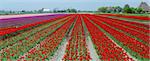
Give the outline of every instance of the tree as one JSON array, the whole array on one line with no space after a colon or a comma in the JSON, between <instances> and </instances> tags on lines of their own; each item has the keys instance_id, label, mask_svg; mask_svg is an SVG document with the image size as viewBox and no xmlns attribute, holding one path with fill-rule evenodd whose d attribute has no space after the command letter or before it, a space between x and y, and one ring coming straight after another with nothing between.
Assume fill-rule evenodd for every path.
<instances>
[{"instance_id":1,"label":"tree","mask_svg":"<svg viewBox=\"0 0 150 61\"><path fill-rule=\"evenodd\" d=\"M76 13L78 11L75 9L71 9L71 13L72 12Z\"/></svg>"},{"instance_id":2,"label":"tree","mask_svg":"<svg viewBox=\"0 0 150 61\"><path fill-rule=\"evenodd\" d=\"M68 12L71 12L71 10L69 9L65 10Z\"/></svg>"},{"instance_id":3,"label":"tree","mask_svg":"<svg viewBox=\"0 0 150 61\"><path fill-rule=\"evenodd\" d=\"M100 12L107 13L118 13L122 12L123 9L119 6L115 6L111 7L102 7L98 8L99 13Z\"/></svg>"},{"instance_id":4,"label":"tree","mask_svg":"<svg viewBox=\"0 0 150 61\"><path fill-rule=\"evenodd\" d=\"M137 13L137 8L131 7L130 10L131 10L130 13Z\"/></svg>"},{"instance_id":5,"label":"tree","mask_svg":"<svg viewBox=\"0 0 150 61\"><path fill-rule=\"evenodd\" d=\"M123 9L123 12L126 13L132 13L132 10L128 4L126 4Z\"/></svg>"},{"instance_id":6,"label":"tree","mask_svg":"<svg viewBox=\"0 0 150 61\"><path fill-rule=\"evenodd\" d=\"M114 12L118 13L122 12L123 9L119 6L115 6L117 7L113 7L115 8Z\"/></svg>"},{"instance_id":7,"label":"tree","mask_svg":"<svg viewBox=\"0 0 150 61\"><path fill-rule=\"evenodd\" d=\"M143 13L145 11L141 8L137 8L137 13Z\"/></svg>"},{"instance_id":8,"label":"tree","mask_svg":"<svg viewBox=\"0 0 150 61\"><path fill-rule=\"evenodd\" d=\"M107 12L107 7L102 7L98 8L99 13L100 12L104 12L103 13Z\"/></svg>"},{"instance_id":9,"label":"tree","mask_svg":"<svg viewBox=\"0 0 150 61\"><path fill-rule=\"evenodd\" d=\"M40 9L39 8L38 13L42 13L44 8Z\"/></svg>"},{"instance_id":10,"label":"tree","mask_svg":"<svg viewBox=\"0 0 150 61\"><path fill-rule=\"evenodd\" d=\"M24 10L20 11L23 12L27 12Z\"/></svg>"},{"instance_id":11,"label":"tree","mask_svg":"<svg viewBox=\"0 0 150 61\"><path fill-rule=\"evenodd\" d=\"M72 12L76 13L78 11L75 9L69 9L65 10L68 12Z\"/></svg>"}]
</instances>

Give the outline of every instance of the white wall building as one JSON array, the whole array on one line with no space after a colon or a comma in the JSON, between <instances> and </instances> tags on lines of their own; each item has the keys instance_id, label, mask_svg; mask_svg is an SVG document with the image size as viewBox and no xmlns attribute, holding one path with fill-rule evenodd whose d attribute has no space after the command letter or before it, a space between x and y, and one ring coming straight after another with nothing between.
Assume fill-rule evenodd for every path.
<instances>
[{"instance_id":1,"label":"white wall building","mask_svg":"<svg viewBox=\"0 0 150 61\"><path fill-rule=\"evenodd\" d=\"M43 12L50 11L50 9L44 8L42 8L42 10Z\"/></svg>"}]
</instances>

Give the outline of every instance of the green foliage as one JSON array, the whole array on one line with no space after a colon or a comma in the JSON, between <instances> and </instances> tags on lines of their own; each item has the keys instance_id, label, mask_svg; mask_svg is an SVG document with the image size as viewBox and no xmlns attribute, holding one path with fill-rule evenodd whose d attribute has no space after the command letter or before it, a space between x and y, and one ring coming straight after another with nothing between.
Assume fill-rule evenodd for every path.
<instances>
[{"instance_id":1,"label":"green foliage","mask_svg":"<svg viewBox=\"0 0 150 61\"><path fill-rule=\"evenodd\" d=\"M98 8L98 12L107 13L118 13L122 12L122 8L119 6L115 6L113 7L102 7Z\"/></svg>"},{"instance_id":2,"label":"green foliage","mask_svg":"<svg viewBox=\"0 0 150 61\"><path fill-rule=\"evenodd\" d=\"M143 13L145 11L141 8L137 8L137 12L139 13Z\"/></svg>"},{"instance_id":3,"label":"green foliage","mask_svg":"<svg viewBox=\"0 0 150 61\"><path fill-rule=\"evenodd\" d=\"M137 14L141 14L145 13L143 9L141 8L130 7L127 3L123 8L119 6L106 7L102 7L98 8L98 10L96 11L103 13L126 13Z\"/></svg>"},{"instance_id":4,"label":"green foliage","mask_svg":"<svg viewBox=\"0 0 150 61\"><path fill-rule=\"evenodd\" d=\"M51 12L56 13L77 13L78 11L76 9L72 8L65 9L61 10L57 10L55 9L52 11L43 11L44 8L42 8L42 9L30 11L23 10L19 11L10 11L12 10L8 11L4 10L0 10L0 15L8 15L21 14L32 14L45 13L53 13Z\"/></svg>"},{"instance_id":5,"label":"green foliage","mask_svg":"<svg viewBox=\"0 0 150 61\"><path fill-rule=\"evenodd\" d=\"M98 8L99 13L100 12L104 12L103 13L107 12L106 9L107 11L107 7L100 7L102 8Z\"/></svg>"},{"instance_id":6,"label":"green foliage","mask_svg":"<svg viewBox=\"0 0 150 61\"><path fill-rule=\"evenodd\" d=\"M0 15L8 15L21 14L31 14L40 13L40 12L35 10L31 11L22 10L20 11L10 11L12 10L8 11L4 10L0 10Z\"/></svg>"},{"instance_id":7,"label":"green foliage","mask_svg":"<svg viewBox=\"0 0 150 61\"><path fill-rule=\"evenodd\" d=\"M54 13L77 13L77 10L76 9L72 9L68 8L69 9L59 10L53 10Z\"/></svg>"},{"instance_id":8,"label":"green foliage","mask_svg":"<svg viewBox=\"0 0 150 61\"><path fill-rule=\"evenodd\" d=\"M132 13L132 8L129 8L131 7L127 4L126 4L123 9L123 12L126 13Z\"/></svg>"},{"instance_id":9,"label":"green foliage","mask_svg":"<svg viewBox=\"0 0 150 61\"><path fill-rule=\"evenodd\" d=\"M117 7L113 7L116 9L113 11L119 13L122 12L122 8L119 6L115 6Z\"/></svg>"},{"instance_id":10,"label":"green foliage","mask_svg":"<svg viewBox=\"0 0 150 61\"><path fill-rule=\"evenodd\" d=\"M133 14L134 13L139 14L144 13L144 10L141 8L130 7L128 4L126 4L123 9L123 12L126 13L132 13Z\"/></svg>"}]
</instances>

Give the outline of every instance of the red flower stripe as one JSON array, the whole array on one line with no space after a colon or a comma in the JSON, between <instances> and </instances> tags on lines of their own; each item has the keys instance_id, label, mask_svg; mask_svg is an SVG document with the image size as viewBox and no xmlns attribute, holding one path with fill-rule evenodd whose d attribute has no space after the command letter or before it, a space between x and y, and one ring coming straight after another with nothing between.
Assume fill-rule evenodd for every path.
<instances>
[{"instance_id":1,"label":"red flower stripe","mask_svg":"<svg viewBox=\"0 0 150 61\"><path fill-rule=\"evenodd\" d=\"M122 20L111 18L108 19L111 19L117 21L122 22L122 25L124 23L128 23L135 26L140 27L142 27L148 29L150 28L150 25L146 25L141 23L134 22L130 22L128 21ZM108 18L107 16L103 15L97 15L105 18Z\"/></svg>"},{"instance_id":2,"label":"red flower stripe","mask_svg":"<svg viewBox=\"0 0 150 61\"><path fill-rule=\"evenodd\" d=\"M94 16L100 19L102 19L106 21L112 22L113 23L117 23L128 27L134 29L138 31L141 31L145 33L149 33L150 31L149 29L142 28L138 26L135 26L129 23L123 23L122 21L118 20L111 19L106 17L105 18L100 16Z\"/></svg>"},{"instance_id":3,"label":"red flower stripe","mask_svg":"<svg viewBox=\"0 0 150 61\"><path fill-rule=\"evenodd\" d=\"M137 19L143 21L141 20L146 21L150 21L150 17L138 16L133 16L129 15L131 16L117 14L105 14L103 15L111 16L115 16L124 18Z\"/></svg>"},{"instance_id":4,"label":"red flower stripe","mask_svg":"<svg viewBox=\"0 0 150 61\"><path fill-rule=\"evenodd\" d=\"M104 22L108 24L113 27L115 27L121 30L123 30L123 31L128 33L139 38L143 40L144 41L142 42L149 43L150 40L149 39L150 36L143 34L139 32L126 27L127 26L122 26L116 23L111 21L112 20L107 19L107 20L104 18L102 18L98 17L100 18L97 17L97 21L101 20L99 21ZM92 19L95 19L96 21L95 17L94 15ZM142 36L141 37L141 35L142 35Z\"/></svg>"},{"instance_id":5,"label":"red flower stripe","mask_svg":"<svg viewBox=\"0 0 150 61\"><path fill-rule=\"evenodd\" d=\"M89 31L92 38L93 43L96 45L97 52L100 57L101 60L109 60L107 61L114 60L112 61L125 60L125 61L132 60L130 61L134 60L128 56L126 52L124 52L122 48L118 47L115 43L114 45L114 41L113 43L112 40L109 39L103 32L99 30L99 28L95 26L95 25L90 22L89 21L87 18L84 18L84 21Z\"/></svg>"},{"instance_id":6,"label":"red flower stripe","mask_svg":"<svg viewBox=\"0 0 150 61\"><path fill-rule=\"evenodd\" d=\"M137 54L141 56L141 58L145 58L149 59L150 58L149 53L149 49L150 47L143 44L137 40L128 36L123 33L116 30L110 27L105 24L102 24L104 23L97 20L93 20L93 21L106 31L109 33L118 40L122 43L123 43L123 45L129 48L133 51L137 53Z\"/></svg>"},{"instance_id":7,"label":"red flower stripe","mask_svg":"<svg viewBox=\"0 0 150 61\"><path fill-rule=\"evenodd\" d=\"M29 52L33 50L30 50L28 53L28 55L22 57L29 58L29 60L35 60L37 57L37 60L45 60L45 59L49 57L47 56L53 55L51 54L55 54L54 53L57 49L57 48L62 41L62 40L65 36L66 32L74 20L75 18L75 16L69 20L66 20L69 22L66 23L52 34L52 35L47 36L46 39L44 39L41 43L40 41L40 46L39 47L35 47L35 49L33 53L31 53ZM22 59L21 57L20 59Z\"/></svg>"},{"instance_id":8,"label":"red flower stripe","mask_svg":"<svg viewBox=\"0 0 150 61\"><path fill-rule=\"evenodd\" d=\"M14 45L7 49L8 51L9 52L5 52L5 50L0 53L1 54L0 57L2 58L6 58L7 56L7 59L15 59L19 57L21 53L22 54L23 54L27 51L33 47L39 42L40 42L41 39L42 41L42 36L43 38L46 34L47 36L49 32L53 30L60 25L63 25L63 23L67 22L64 20L59 22L55 24L54 24L43 30L39 32L38 32L32 36L28 37L25 38L22 42L23 43L18 43L15 45ZM34 50L30 50L32 51L28 51L31 53L36 52ZM11 57L13 58L10 58L12 54L16 54L13 56ZM28 56L29 59L31 56ZM53 46L52 48L54 48ZM43 49L42 47L41 49Z\"/></svg>"},{"instance_id":9,"label":"red flower stripe","mask_svg":"<svg viewBox=\"0 0 150 61\"><path fill-rule=\"evenodd\" d=\"M43 21L30 24L28 24L21 26L17 28L12 28L4 30L1 30L0 32L0 36L1 36L15 32L19 30L23 30L23 29L27 28L41 24L45 23L50 22L53 20L54 20L66 17L67 16L62 16L60 17L54 18L49 20L45 20Z\"/></svg>"},{"instance_id":10,"label":"red flower stripe","mask_svg":"<svg viewBox=\"0 0 150 61\"><path fill-rule=\"evenodd\" d=\"M87 48L86 42L85 39L84 32L81 20L81 18L82 17L78 16L76 23L73 29L73 31L71 35L71 39L69 40L69 44L67 46L66 52L63 59L64 61L73 60L88 61L91 59L90 55L88 54L90 54Z\"/></svg>"}]
</instances>

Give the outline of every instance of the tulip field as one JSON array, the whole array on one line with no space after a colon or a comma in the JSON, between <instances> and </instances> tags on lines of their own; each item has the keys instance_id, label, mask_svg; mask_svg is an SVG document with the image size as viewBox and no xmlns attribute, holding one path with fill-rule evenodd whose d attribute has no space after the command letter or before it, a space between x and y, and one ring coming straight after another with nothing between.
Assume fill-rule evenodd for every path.
<instances>
[{"instance_id":1,"label":"tulip field","mask_svg":"<svg viewBox=\"0 0 150 61\"><path fill-rule=\"evenodd\" d=\"M117 14L105 14L103 15L111 16L115 16L125 18L138 19L138 20L149 21L150 19L149 17L143 16L130 16Z\"/></svg>"},{"instance_id":2,"label":"tulip field","mask_svg":"<svg viewBox=\"0 0 150 61\"><path fill-rule=\"evenodd\" d=\"M150 28L150 24L146 24L135 21L141 21L149 22L150 18L145 16L133 16L114 14L50 14L52 15L31 16L25 17L21 17L4 19L0 19L0 61L149 61L150 59ZM108 16L114 16L122 18L126 18L134 21L122 20L124 19L111 18Z\"/></svg>"}]
</instances>

